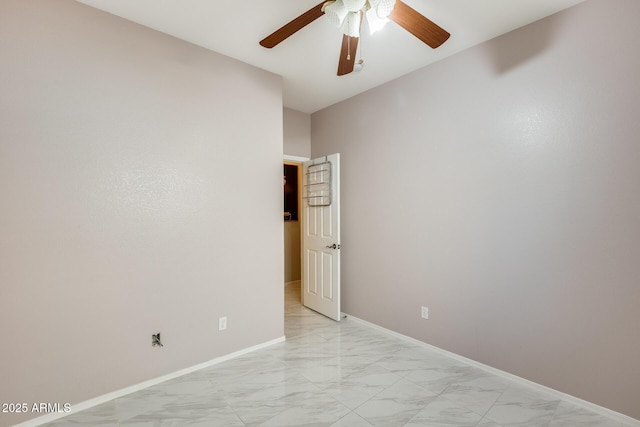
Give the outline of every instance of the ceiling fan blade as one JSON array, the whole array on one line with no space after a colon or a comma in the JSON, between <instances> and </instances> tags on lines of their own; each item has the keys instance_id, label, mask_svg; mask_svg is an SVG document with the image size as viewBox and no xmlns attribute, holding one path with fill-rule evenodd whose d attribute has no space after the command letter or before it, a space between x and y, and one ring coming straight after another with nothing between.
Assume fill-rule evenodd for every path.
<instances>
[{"instance_id":1,"label":"ceiling fan blade","mask_svg":"<svg viewBox=\"0 0 640 427\"><path fill-rule=\"evenodd\" d=\"M431 47L435 49L441 45L450 37L450 33L443 29L433 22L400 0L396 0L395 6L392 12L389 16L389 19L395 22L406 30Z\"/></svg>"},{"instance_id":2,"label":"ceiling fan blade","mask_svg":"<svg viewBox=\"0 0 640 427\"><path fill-rule=\"evenodd\" d=\"M350 37L346 35L343 35L342 45L339 60L337 75L340 76L345 75L351 73L354 69L357 49L359 38L357 37Z\"/></svg>"},{"instance_id":3,"label":"ceiling fan blade","mask_svg":"<svg viewBox=\"0 0 640 427\"><path fill-rule=\"evenodd\" d=\"M272 48L280 43L298 31L314 21L323 15L322 8L326 0L296 18L274 32L258 43L264 47Z\"/></svg>"}]
</instances>

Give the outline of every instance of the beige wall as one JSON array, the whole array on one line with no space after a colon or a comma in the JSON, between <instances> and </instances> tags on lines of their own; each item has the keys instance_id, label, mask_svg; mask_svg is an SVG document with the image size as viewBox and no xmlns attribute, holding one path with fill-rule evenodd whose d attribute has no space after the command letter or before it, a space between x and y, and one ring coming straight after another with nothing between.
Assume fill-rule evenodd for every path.
<instances>
[{"instance_id":1,"label":"beige wall","mask_svg":"<svg viewBox=\"0 0 640 427\"><path fill-rule=\"evenodd\" d=\"M640 143L640 56L638 52L640 4L637 0L591 0L312 115L312 156L342 153L342 293L344 312L640 419L640 341L637 334L640 323ZM430 320L420 319L421 304L430 308Z\"/></svg>"},{"instance_id":2,"label":"beige wall","mask_svg":"<svg viewBox=\"0 0 640 427\"><path fill-rule=\"evenodd\" d=\"M78 402L283 336L282 109L281 78L69 0L0 0L0 402ZM165 346L161 349L151 347L151 334L160 330ZM0 413L0 425L5 426L23 419ZM216 331L219 316L228 316L228 331Z\"/></svg>"},{"instance_id":3,"label":"beige wall","mask_svg":"<svg viewBox=\"0 0 640 427\"><path fill-rule=\"evenodd\" d=\"M284 131L283 129L284 141L284 154L292 156L310 158L311 146L311 138L310 134L311 118L309 114L288 108L284 108L283 113Z\"/></svg>"}]
</instances>

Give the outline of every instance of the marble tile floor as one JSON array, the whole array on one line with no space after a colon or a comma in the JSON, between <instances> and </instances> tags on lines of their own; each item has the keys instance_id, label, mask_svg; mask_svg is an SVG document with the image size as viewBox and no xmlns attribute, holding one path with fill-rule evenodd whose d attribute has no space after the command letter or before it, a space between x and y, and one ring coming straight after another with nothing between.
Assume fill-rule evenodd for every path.
<instances>
[{"instance_id":1,"label":"marble tile floor","mask_svg":"<svg viewBox=\"0 0 640 427\"><path fill-rule=\"evenodd\" d=\"M545 395L429 350L347 319L338 324L300 305L300 287L289 285L285 293L285 327L287 341L117 399L45 425L49 427L93 426L121 427L212 426L322 426L345 427L384 426L394 427L443 426L509 427L514 426L547 427L624 427L620 423L551 396Z\"/></svg>"}]
</instances>

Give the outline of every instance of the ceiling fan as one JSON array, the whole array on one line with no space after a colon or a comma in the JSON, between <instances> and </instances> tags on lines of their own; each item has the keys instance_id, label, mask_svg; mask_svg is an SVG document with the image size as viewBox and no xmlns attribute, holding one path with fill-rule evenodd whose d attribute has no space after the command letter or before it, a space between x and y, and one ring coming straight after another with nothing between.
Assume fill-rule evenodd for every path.
<instances>
[{"instance_id":1,"label":"ceiling fan","mask_svg":"<svg viewBox=\"0 0 640 427\"><path fill-rule=\"evenodd\" d=\"M394 22L434 49L444 43L451 36L448 32L400 0L326 0L299 16L260 41L260 45L267 48L272 48L323 15L327 16L343 33L343 37L337 72L338 76L349 74L354 70L357 47L362 23L365 16L370 28L378 27L380 23L389 20Z\"/></svg>"}]
</instances>

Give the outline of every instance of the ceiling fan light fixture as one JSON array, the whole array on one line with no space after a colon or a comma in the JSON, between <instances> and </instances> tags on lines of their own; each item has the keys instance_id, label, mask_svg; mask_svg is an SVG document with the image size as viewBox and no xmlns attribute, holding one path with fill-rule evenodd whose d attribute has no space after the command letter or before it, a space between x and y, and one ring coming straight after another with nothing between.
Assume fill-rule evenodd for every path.
<instances>
[{"instance_id":1,"label":"ceiling fan light fixture","mask_svg":"<svg viewBox=\"0 0 640 427\"><path fill-rule=\"evenodd\" d=\"M364 8L367 2L367 0L341 0L346 8L350 11L353 12L358 12Z\"/></svg>"},{"instance_id":2,"label":"ceiling fan light fixture","mask_svg":"<svg viewBox=\"0 0 640 427\"><path fill-rule=\"evenodd\" d=\"M360 35L361 15L359 11L357 12L349 12L346 17L340 29L341 29L342 33L348 36L353 37L359 37Z\"/></svg>"},{"instance_id":3,"label":"ceiling fan light fixture","mask_svg":"<svg viewBox=\"0 0 640 427\"><path fill-rule=\"evenodd\" d=\"M322 5L322 10L332 24L341 30L342 33L351 37L359 37L363 11L366 15L370 30L372 34L382 28L388 21L387 17L390 15L394 8L396 0L329 0Z\"/></svg>"},{"instance_id":4,"label":"ceiling fan light fixture","mask_svg":"<svg viewBox=\"0 0 640 427\"><path fill-rule=\"evenodd\" d=\"M371 35L378 31L382 29L389 21L389 19L385 17L380 18L374 8L370 8L366 13L367 22L369 27L370 33Z\"/></svg>"},{"instance_id":5,"label":"ceiling fan light fixture","mask_svg":"<svg viewBox=\"0 0 640 427\"><path fill-rule=\"evenodd\" d=\"M329 1L324 4L322 10L329 20L333 25L339 28L342 26L345 19L349 11L342 3L341 0L336 1Z\"/></svg>"},{"instance_id":6,"label":"ceiling fan light fixture","mask_svg":"<svg viewBox=\"0 0 640 427\"><path fill-rule=\"evenodd\" d=\"M390 15L394 8L396 0L369 0L370 10L374 10L378 18L382 19L386 18Z\"/></svg>"}]
</instances>

